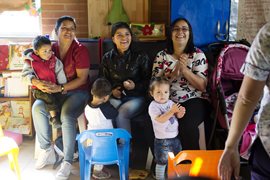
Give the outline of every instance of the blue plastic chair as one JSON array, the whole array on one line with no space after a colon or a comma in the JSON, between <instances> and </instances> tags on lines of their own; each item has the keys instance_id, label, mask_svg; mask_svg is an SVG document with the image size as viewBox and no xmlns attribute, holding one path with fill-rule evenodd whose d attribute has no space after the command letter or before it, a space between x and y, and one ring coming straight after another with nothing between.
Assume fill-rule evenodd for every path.
<instances>
[{"instance_id":1,"label":"blue plastic chair","mask_svg":"<svg viewBox=\"0 0 270 180\"><path fill-rule=\"evenodd\" d=\"M129 158L129 152L130 142L131 136L129 132L123 129L116 128L118 129L107 129L91 130L87 130L78 135L76 139L78 142L79 156L80 170L80 174L81 180L87 180L91 179L91 166L95 164L109 165L113 164L117 164L119 167L119 175L121 180L128 180ZM121 139L121 143L119 143L118 139Z\"/></svg>"}]
</instances>

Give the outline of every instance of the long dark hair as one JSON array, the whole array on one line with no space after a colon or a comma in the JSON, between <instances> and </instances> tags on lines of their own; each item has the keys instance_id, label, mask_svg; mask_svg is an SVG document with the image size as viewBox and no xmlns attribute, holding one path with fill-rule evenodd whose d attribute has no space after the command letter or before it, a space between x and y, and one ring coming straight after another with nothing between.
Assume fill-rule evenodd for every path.
<instances>
[{"instance_id":1,"label":"long dark hair","mask_svg":"<svg viewBox=\"0 0 270 180\"><path fill-rule=\"evenodd\" d=\"M188 24L189 32L189 38L186 46L184 50L184 54L185 53L189 54L194 52L195 50L193 39L193 33L191 25L188 20L182 17L176 19L171 23L170 28L167 34L167 51L169 54L173 54L174 52L172 37L172 29L174 28L175 24L179 22L180 21L184 21Z\"/></svg>"}]
</instances>

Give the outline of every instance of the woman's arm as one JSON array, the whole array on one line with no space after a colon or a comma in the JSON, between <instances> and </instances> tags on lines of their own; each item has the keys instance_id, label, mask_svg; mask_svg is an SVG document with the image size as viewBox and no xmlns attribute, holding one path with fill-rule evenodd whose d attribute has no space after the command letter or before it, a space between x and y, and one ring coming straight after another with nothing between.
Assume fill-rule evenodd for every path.
<instances>
[{"instance_id":1,"label":"woman's arm","mask_svg":"<svg viewBox=\"0 0 270 180\"><path fill-rule=\"evenodd\" d=\"M198 53L194 53L192 69L189 69L187 65L188 57L188 55L186 54L181 55L179 59L179 65L180 71L182 74L193 87L201 91L205 91L206 90L207 82L207 73L205 73L208 69L208 63L207 63L205 55L201 52L196 52Z\"/></svg>"},{"instance_id":2,"label":"woman's arm","mask_svg":"<svg viewBox=\"0 0 270 180\"><path fill-rule=\"evenodd\" d=\"M159 52L158 52L153 63L152 72L152 77L160 77L164 76L164 64L165 52L163 51Z\"/></svg>"},{"instance_id":3,"label":"woman's arm","mask_svg":"<svg viewBox=\"0 0 270 180\"><path fill-rule=\"evenodd\" d=\"M237 148L239 141L243 131L251 117L258 102L263 92L263 89L265 85L265 81L260 81L254 80L247 76L245 76L240 89L239 93L234 110L230 129L228 137L226 143L226 148ZM253 88L256 87L256 90Z\"/></svg>"},{"instance_id":4,"label":"woman's arm","mask_svg":"<svg viewBox=\"0 0 270 180\"><path fill-rule=\"evenodd\" d=\"M233 115L228 137L226 141L225 148L223 153L219 162L218 170L222 180L230 180L232 173L236 179L239 175L240 165L239 158L238 145L239 141L244 130L253 113L256 106L261 96L263 91L263 87L265 86L265 81L260 81L254 80L246 76L245 76L241 86L233 113ZM256 87L256 90L253 88Z\"/></svg>"},{"instance_id":5,"label":"woman's arm","mask_svg":"<svg viewBox=\"0 0 270 180\"><path fill-rule=\"evenodd\" d=\"M76 69L77 76L78 77L73 80L63 85L64 87L64 91L67 91L72 90L86 83L88 79L89 71L89 69ZM62 92L62 88L61 85L55 85L52 87L52 91L53 93L58 92Z\"/></svg>"},{"instance_id":6,"label":"woman's arm","mask_svg":"<svg viewBox=\"0 0 270 180\"><path fill-rule=\"evenodd\" d=\"M230 180L232 173L237 180L239 174L240 164L239 159L238 146L239 140L257 104L262 93L267 80L269 79L269 71L270 63L269 59L270 31L270 24L266 24L259 32L256 36L246 58L245 63L241 70L245 75L238 96L235 107L233 113L232 121L231 126L228 137L225 144L225 149L223 153L219 162L218 170L222 180Z\"/></svg>"},{"instance_id":7,"label":"woman's arm","mask_svg":"<svg viewBox=\"0 0 270 180\"><path fill-rule=\"evenodd\" d=\"M53 93L54 91L53 92L52 87L55 87L56 85L50 82L42 80L40 80L35 77L34 76L31 80L31 84L35 86L40 90L46 93Z\"/></svg>"},{"instance_id":8,"label":"woman's arm","mask_svg":"<svg viewBox=\"0 0 270 180\"><path fill-rule=\"evenodd\" d=\"M140 69L141 69L139 73L141 74L137 74L137 75L142 78L138 80L140 81L134 82L134 86L133 89L135 89L137 91L144 93L147 91L149 84L149 83L151 76L151 71L150 62L149 58L147 54L141 54L141 56L138 60L138 63L140 63ZM125 81L123 84L124 88L129 89L127 90L132 90L132 88L126 88L129 86L126 86Z\"/></svg>"},{"instance_id":9,"label":"woman's arm","mask_svg":"<svg viewBox=\"0 0 270 180\"><path fill-rule=\"evenodd\" d=\"M105 78L111 83L112 87L112 95L116 98L121 98L122 95L121 90L121 84L117 83L112 81L111 77L110 72L109 62L112 61L112 50L103 55L101 64L99 70L99 77L101 77Z\"/></svg>"},{"instance_id":10,"label":"woman's arm","mask_svg":"<svg viewBox=\"0 0 270 180\"><path fill-rule=\"evenodd\" d=\"M182 72L183 75L192 86L197 89L204 92L206 89L207 83L207 79L205 79L195 74L190 70L186 67L185 67Z\"/></svg>"}]
</instances>

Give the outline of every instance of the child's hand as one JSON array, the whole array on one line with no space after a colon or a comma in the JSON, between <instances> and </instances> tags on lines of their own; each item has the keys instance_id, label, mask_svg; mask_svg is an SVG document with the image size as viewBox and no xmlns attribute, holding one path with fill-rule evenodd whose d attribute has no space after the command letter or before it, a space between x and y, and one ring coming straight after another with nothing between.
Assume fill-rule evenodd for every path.
<instances>
[{"instance_id":1,"label":"child's hand","mask_svg":"<svg viewBox=\"0 0 270 180\"><path fill-rule=\"evenodd\" d=\"M174 103L171 108L170 111L175 114L176 113L181 111L179 110L181 106L179 103Z\"/></svg>"},{"instance_id":2,"label":"child's hand","mask_svg":"<svg viewBox=\"0 0 270 180\"><path fill-rule=\"evenodd\" d=\"M186 111L186 108L180 105L182 104L179 103L177 103L173 105L172 108L172 109L176 110L174 112L177 118L181 118L185 115ZM175 108L177 109L174 109Z\"/></svg>"},{"instance_id":3,"label":"child's hand","mask_svg":"<svg viewBox=\"0 0 270 180\"><path fill-rule=\"evenodd\" d=\"M181 106L179 108L179 112L176 113L176 117L179 119L183 117L186 111L185 107Z\"/></svg>"}]
</instances>

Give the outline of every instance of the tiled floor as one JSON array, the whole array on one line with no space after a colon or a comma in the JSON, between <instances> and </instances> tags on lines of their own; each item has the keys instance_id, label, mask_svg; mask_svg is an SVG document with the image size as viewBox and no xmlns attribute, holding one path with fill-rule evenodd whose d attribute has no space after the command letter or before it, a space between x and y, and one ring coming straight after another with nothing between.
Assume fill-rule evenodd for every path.
<instances>
[{"instance_id":1,"label":"tiled floor","mask_svg":"<svg viewBox=\"0 0 270 180\"><path fill-rule=\"evenodd\" d=\"M25 138L22 145L20 145L19 162L21 173L22 180L54 180L55 175L59 167L55 170L52 166L53 165L47 166L41 170L36 170L34 167L35 162L34 157L34 139L27 139ZM15 180L17 179L15 174L9 168L7 156L2 156L4 157L0 157L0 179L3 180ZM70 180L78 180L80 179L79 174L79 167L78 163L74 163L73 168L72 174L69 179ZM116 166L111 166L107 168L111 173L112 175L111 180L117 180L119 179L118 172L118 167ZM149 180L154 180L150 177L146 178Z\"/></svg>"}]
</instances>

